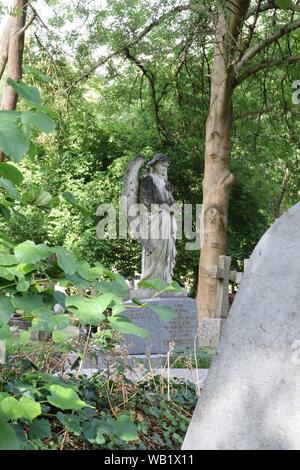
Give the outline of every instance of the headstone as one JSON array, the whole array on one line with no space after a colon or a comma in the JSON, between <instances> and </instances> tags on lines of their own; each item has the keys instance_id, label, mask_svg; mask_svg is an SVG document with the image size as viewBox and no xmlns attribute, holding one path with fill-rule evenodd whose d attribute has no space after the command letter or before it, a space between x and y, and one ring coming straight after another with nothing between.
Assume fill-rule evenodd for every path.
<instances>
[{"instance_id":1,"label":"headstone","mask_svg":"<svg viewBox=\"0 0 300 470\"><path fill-rule=\"evenodd\" d=\"M230 449L239 450L300 449L300 362L298 352L300 341L300 202L284 214L267 232L262 238L251 256L222 334L217 353L210 370L191 422L182 449L193 450L198 449L221 450Z\"/></svg>"},{"instance_id":2,"label":"headstone","mask_svg":"<svg viewBox=\"0 0 300 470\"><path fill-rule=\"evenodd\" d=\"M160 297L152 299L150 289L143 289L143 293L138 289L131 292L131 298L135 297L139 298L142 302L148 302L147 307L139 308L129 308L134 305L131 300L127 301L128 308L122 313L130 319L137 325L149 331L150 337L143 339L133 335L126 335L124 340L129 349L129 354L143 354L147 353L156 354L160 354L167 353L170 348L170 342L174 342L174 348L181 352L193 349L197 332L197 317L196 300L180 294L172 293L166 293ZM164 307L168 307L174 310L178 316L170 321L162 321L156 313L151 308L151 306ZM141 292L144 296L140 296Z\"/></svg>"}]
</instances>

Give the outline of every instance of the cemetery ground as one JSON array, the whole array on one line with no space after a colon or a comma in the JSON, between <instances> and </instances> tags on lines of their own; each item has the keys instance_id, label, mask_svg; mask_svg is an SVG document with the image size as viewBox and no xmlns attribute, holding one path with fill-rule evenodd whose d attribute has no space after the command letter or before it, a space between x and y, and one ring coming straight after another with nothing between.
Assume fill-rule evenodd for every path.
<instances>
[{"instance_id":1,"label":"cemetery ground","mask_svg":"<svg viewBox=\"0 0 300 470\"><path fill-rule=\"evenodd\" d=\"M0 420L0 449L23 450L77 450L100 449L123 450L180 450L199 395L199 383L196 378L199 372L205 375L214 355L214 350L210 348L203 348L185 353L176 353L171 345L170 353L165 356L165 363L159 369L155 363L155 359L150 355L143 360L130 361L126 349L120 345L121 336L103 331L91 336L83 347L85 355L75 359L70 352L78 349L78 340L64 341L57 343L50 341L32 341L29 345L25 346L6 364L1 366L1 384L0 401L1 413L8 416L14 410L10 425ZM107 366L101 369L90 369L95 355L95 347L102 352L102 357L110 357ZM187 372L194 374L194 382L185 378ZM180 379L180 369L185 372ZM178 377L172 377L172 370Z\"/></svg>"}]
</instances>

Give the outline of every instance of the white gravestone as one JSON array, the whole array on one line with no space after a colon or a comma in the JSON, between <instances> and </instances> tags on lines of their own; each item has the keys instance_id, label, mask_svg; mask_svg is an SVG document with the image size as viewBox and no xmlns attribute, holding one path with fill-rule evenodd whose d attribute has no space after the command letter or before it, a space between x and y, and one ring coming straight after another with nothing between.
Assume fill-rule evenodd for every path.
<instances>
[{"instance_id":1,"label":"white gravestone","mask_svg":"<svg viewBox=\"0 0 300 470\"><path fill-rule=\"evenodd\" d=\"M239 450L300 449L300 294L300 203L288 211L267 231L258 244L251 257L225 326L219 345L217 354L210 370L186 436L183 447L188 450L201 449L234 449Z\"/></svg>"}]
</instances>

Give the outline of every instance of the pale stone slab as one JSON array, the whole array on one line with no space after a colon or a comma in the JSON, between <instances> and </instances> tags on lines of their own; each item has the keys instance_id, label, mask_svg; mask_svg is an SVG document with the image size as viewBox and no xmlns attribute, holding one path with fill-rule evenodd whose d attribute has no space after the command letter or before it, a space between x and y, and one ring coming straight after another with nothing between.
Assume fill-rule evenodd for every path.
<instances>
[{"instance_id":1,"label":"pale stone slab","mask_svg":"<svg viewBox=\"0 0 300 470\"><path fill-rule=\"evenodd\" d=\"M156 369L149 371L141 369L135 369L131 371L125 371L126 378L134 382L138 382L146 380L150 380L153 376L162 376L167 379L167 378L174 379L179 379L186 382L190 382L196 385L201 389L203 386L209 369L191 369L193 370L185 369ZM101 373L105 374L105 371L101 371L97 368L82 368L82 374L90 377L97 373ZM111 369L110 372L113 380L115 369Z\"/></svg>"},{"instance_id":2,"label":"pale stone slab","mask_svg":"<svg viewBox=\"0 0 300 470\"><path fill-rule=\"evenodd\" d=\"M210 370L185 439L183 448L191 450L200 449L238 449L242 450L251 449L265 450L274 449L300 449L300 356L299 352L300 338L300 203L287 211L267 232L258 244L251 257L222 334L217 353Z\"/></svg>"}]
</instances>

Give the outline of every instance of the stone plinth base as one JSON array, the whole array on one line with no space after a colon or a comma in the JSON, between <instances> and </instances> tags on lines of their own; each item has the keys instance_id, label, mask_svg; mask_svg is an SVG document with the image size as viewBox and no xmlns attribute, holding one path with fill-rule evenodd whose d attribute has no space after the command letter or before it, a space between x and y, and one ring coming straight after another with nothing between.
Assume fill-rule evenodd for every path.
<instances>
[{"instance_id":1,"label":"stone plinth base","mask_svg":"<svg viewBox=\"0 0 300 470\"><path fill-rule=\"evenodd\" d=\"M198 347L209 347L216 348L218 345L221 333L222 333L226 320L221 318L207 318L199 322L199 336Z\"/></svg>"}]
</instances>

